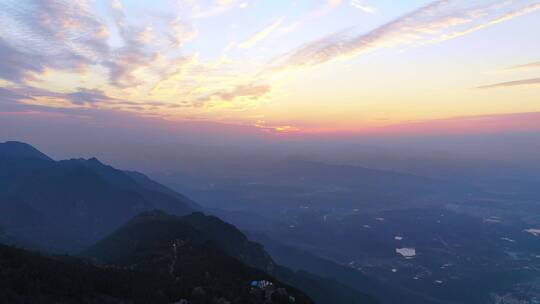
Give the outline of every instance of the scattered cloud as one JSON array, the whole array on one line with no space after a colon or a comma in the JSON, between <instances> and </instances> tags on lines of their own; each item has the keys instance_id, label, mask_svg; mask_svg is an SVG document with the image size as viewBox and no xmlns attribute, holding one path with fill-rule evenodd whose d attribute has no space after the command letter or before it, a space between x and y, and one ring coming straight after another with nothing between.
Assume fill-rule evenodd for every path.
<instances>
[{"instance_id":1,"label":"scattered cloud","mask_svg":"<svg viewBox=\"0 0 540 304\"><path fill-rule=\"evenodd\" d=\"M159 58L160 54L161 44L153 39L154 35L150 26L136 26L130 25L127 21L123 7L119 1L114 1L111 6L114 18L118 31L123 43L123 46L113 49L101 63L109 70L110 83L115 86L122 87L130 87L142 85L143 81L134 74L139 69L149 66ZM173 31L165 34L171 44L175 46L182 46L182 41L178 37L176 32L182 28L181 23L174 22L167 27Z\"/></svg>"},{"instance_id":2,"label":"scattered cloud","mask_svg":"<svg viewBox=\"0 0 540 304\"><path fill-rule=\"evenodd\" d=\"M487 85L477 87L476 89L487 89L500 88L517 86L532 85L536 85L540 84L540 78L533 78L531 79L527 79L504 82L503 82Z\"/></svg>"},{"instance_id":3,"label":"scattered cloud","mask_svg":"<svg viewBox=\"0 0 540 304\"><path fill-rule=\"evenodd\" d=\"M171 32L167 33L169 39L173 48L179 48L183 46L188 42L194 39L198 35L197 30L185 22L183 22L181 18L177 17L167 25Z\"/></svg>"},{"instance_id":4,"label":"scattered cloud","mask_svg":"<svg viewBox=\"0 0 540 304\"><path fill-rule=\"evenodd\" d=\"M141 85L144 81L137 76L137 71L153 64L163 51L174 61L176 57L169 55L196 36L196 31L188 25L177 18L173 19L160 17L152 21L163 26L154 27L150 24L131 25L126 18L123 5L120 1L112 1L111 12L121 43L114 47L109 44L109 25L91 11L86 1L39 0L21 1L8 0L0 2L0 55L3 59L0 63L0 78L16 83L25 84L44 76L48 70L58 70L78 72L96 67L106 68L111 85L123 88Z\"/></svg>"},{"instance_id":5,"label":"scattered cloud","mask_svg":"<svg viewBox=\"0 0 540 304\"><path fill-rule=\"evenodd\" d=\"M504 1L488 0L469 1L447 0L434 1L427 5L368 32L360 34L352 29L339 31L303 45L271 61L269 73L267 59L278 50L265 50L247 58L244 53L234 48L223 50L206 39L202 45L196 39L215 24L215 20L201 20L249 7L249 12L259 6L247 1L229 0L213 0L209 1L181 0L174 1L175 8L179 5L187 10L147 11L141 19L137 12L138 6L126 1L112 0L107 10L91 1L45 0L2 0L0 6L0 103L11 108L34 107L57 109L102 109L131 111L144 115L187 116L202 108L229 108L233 111L242 110L276 98L280 85L290 75L277 73L284 69L314 66L338 59L356 56L378 49L405 46L418 46L452 39L539 9L540 3L527 0ZM338 0L326 0L308 5L304 13L281 15L237 46L244 49L252 48L278 33L283 36L303 24L321 19L345 2ZM479 88L505 87L539 83L537 78L487 85ZM366 13L375 14L378 9L361 0L348 0L350 5ZM246 29L237 28L224 40L234 41L246 34ZM539 61L510 68L516 70L540 68ZM286 124L265 125L277 131L295 130ZM310 40L301 34L287 37L292 42L298 37L304 41ZM285 27L283 20L292 21Z\"/></svg>"},{"instance_id":6,"label":"scattered cloud","mask_svg":"<svg viewBox=\"0 0 540 304\"><path fill-rule=\"evenodd\" d=\"M0 78L16 82L23 82L45 72L48 69L74 70L74 71L83 69L94 63L107 54L109 50L106 40L108 35L104 25L90 13L87 6L83 2L46 0L38 1L13 1L8 0L0 2L0 50L3 59L0 68Z\"/></svg>"}]
</instances>

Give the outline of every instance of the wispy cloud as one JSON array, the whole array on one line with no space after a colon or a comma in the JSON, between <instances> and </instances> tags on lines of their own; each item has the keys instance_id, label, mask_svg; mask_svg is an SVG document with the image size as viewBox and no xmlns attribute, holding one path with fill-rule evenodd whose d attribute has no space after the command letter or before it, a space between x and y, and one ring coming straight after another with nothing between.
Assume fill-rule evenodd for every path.
<instances>
[{"instance_id":1,"label":"wispy cloud","mask_svg":"<svg viewBox=\"0 0 540 304\"><path fill-rule=\"evenodd\" d=\"M503 132L523 132L540 131L540 124L537 123L540 119L540 112L526 112L524 113L494 114L471 116L464 116L442 119L424 120L385 126L386 127L375 128L367 131L368 133L381 134L435 134L439 135L448 134L491 134Z\"/></svg>"},{"instance_id":2,"label":"wispy cloud","mask_svg":"<svg viewBox=\"0 0 540 304\"><path fill-rule=\"evenodd\" d=\"M250 48L261 41L265 39L270 35L279 27L282 22L282 19L278 19L263 29L259 31L252 36L244 42L239 45L240 48Z\"/></svg>"},{"instance_id":3,"label":"wispy cloud","mask_svg":"<svg viewBox=\"0 0 540 304\"><path fill-rule=\"evenodd\" d=\"M107 102L111 101L115 99L105 95L105 94L102 90L96 89L77 88L75 92L69 93L65 95L73 104L81 105L87 103L92 103L90 104L101 102Z\"/></svg>"},{"instance_id":4,"label":"wispy cloud","mask_svg":"<svg viewBox=\"0 0 540 304\"><path fill-rule=\"evenodd\" d=\"M100 103L105 103L109 104L114 103L118 104L126 102L125 101L107 96L104 92L98 89L94 89L76 88L74 91L66 93L60 93L29 86L17 86L19 87L0 88L0 93L3 102L15 104L16 103L30 105L40 105L40 101L50 99L56 101L59 108L66 107L82 107L86 105L92 105Z\"/></svg>"},{"instance_id":5,"label":"wispy cloud","mask_svg":"<svg viewBox=\"0 0 540 304\"><path fill-rule=\"evenodd\" d=\"M540 78L533 78L531 79L527 79L504 82L503 82L487 85L477 87L476 89L487 89L500 88L517 86L532 85L536 85L540 84Z\"/></svg>"},{"instance_id":6,"label":"wispy cloud","mask_svg":"<svg viewBox=\"0 0 540 304\"><path fill-rule=\"evenodd\" d=\"M213 107L218 106L224 106L235 107L241 104L250 103L259 100L264 97L268 96L271 92L271 86L262 84L260 85L249 83L235 86L234 88L215 91L197 100L197 104L201 106Z\"/></svg>"},{"instance_id":7,"label":"wispy cloud","mask_svg":"<svg viewBox=\"0 0 540 304\"><path fill-rule=\"evenodd\" d=\"M195 19L204 18L215 17L219 15L223 14L232 9L236 7L241 8L239 9L245 8L250 4L246 1L232 0L218 0L210 1L210 4L206 4L206 3L202 1L184 0L179 0L183 5L191 10L191 17Z\"/></svg>"},{"instance_id":8,"label":"wispy cloud","mask_svg":"<svg viewBox=\"0 0 540 304\"><path fill-rule=\"evenodd\" d=\"M248 7L243 13L259 10L262 5L234 0L219 0L203 1L187 0L165 1L169 7L157 7L140 14L140 6L127 1L112 1L108 10L92 1L44 0L2 0L0 4L0 90L0 95L5 104L30 107L49 107L53 109L94 109L131 111L146 115L161 115L165 117L186 117L195 113L215 118L221 107L237 112L254 107L286 93L280 91L280 85L289 79L290 74L278 72L286 69L314 66L342 58L347 58L383 48L419 46L455 38L536 10L540 7L540 3L527 0L500 1L492 0L463 1L454 0L436 1L361 35L350 29L339 31L291 50L289 43L297 38L304 42L320 34L314 30L327 30L325 26L308 27L323 18L332 19L332 26L346 22L335 22L332 18L342 16L334 13L351 8L347 3L367 13L375 13L377 8L369 6L370 0L326 0L302 6L306 11L283 12L269 20L270 24L252 33L239 23L253 20L231 15L233 10ZM214 30L223 20L199 19L219 17L229 21L238 19L238 24L225 39L214 39L223 32ZM279 35L285 41L274 49L255 52L255 46ZM237 47L254 50L247 52L232 48L219 53L221 40L242 41L239 37L246 39ZM531 84L537 81L533 79L486 86L490 87ZM539 62L512 67L517 70L536 68ZM282 47L290 51L274 60L269 59ZM287 128L287 123L268 124L269 128ZM293 28L307 32L292 34Z\"/></svg>"},{"instance_id":9,"label":"wispy cloud","mask_svg":"<svg viewBox=\"0 0 540 304\"><path fill-rule=\"evenodd\" d=\"M93 110L100 110L100 114L109 111L117 111L130 112L135 115L146 116L154 116L161 111L173 110L187 106L192 106L192 104L186 105L180 103L176 103L156 101L134 101L110 96L101 90L97 89L76 88L75 90L64 93L28 86L19 86L15 87L0 87L0 112L7 111L31 111L52 112L70 114Z\"/></svg>"},{"instance_id":10,"label":"wispy cloud","mask_svg":"<svg viewBox=\"0 0 540 304\"><path fill-rule=\"evenodd\" d=\"M274 133L283 133L298 132L301 130L300 129L294 126L290 125L272 124L268 124L265 120L260 119L255 122L254 126L259 129L269 132Z\"/></svg>"},{"instance_id":11,"label":"wispy cloud","mask_svg":"<svg viewBox=\"0 0 540 304\"><path fill-rule=\"evenodd\" d=\"M350 3L351 6L360 10L364 12L365 13L371 14L375 14L377 12L377 8L375 7L364 4L361 1L357 0L351 0Z\"/></svg>"},{"instance_id":12,"label":"wispy cloud","mask_svg":"<svg viewBox=\"0 0 540 304\"><path fill-rule=\"evenodd\" d=\"M214 95L224 100L228 101L232 100L237 97L246 97L255 98L267 94L270 90L269 86L265 85L254 85L251 84L247 85L242 85L236 86L233 90L225 92L219 92Z\"/></svg>"},{"instance_id":13,"label":"wispy cloud","mask_svg":"<svg viewBox=\"0 0 540 304\"><path fill-rule=\"evenodd\" d=\"M124 10L122 5L114 4L111 7L116 25L124 44L123 46L111 50L107 57L102 60L101 64L109 69L109 75L111 84L121 87L129 87L142 85L145 80L137 77L136 72L142 69L151 70L150 73L157 74L161 71L165 70L166 66L159 65L160 60L163 56L163 52L171 52L181 47L187 42L195 37L196 31L178 18L169 21L165 21L164 27L166 31L158 33L154 33L151 26L130 25L126 19ZM179 61L183 61L183 58L173 57L165 65L170 65ZM168 75L157 75L160 77L165 77Z\"/></svg>"},{"instance_id":14,"label":"wispy cloud","mask_svg":"<svg viewBox=\"0 0 540 304\"><path fill-rule=\"evenodd\" d=\"M280 31L284 33L290 33L300 28L310 22L326 16L340 6L342 2L341 0L327 0L318 4L313 7L308 11L300 16L300 17L289 24L280 28Z\"/></svg>"},{"instance_id":15,"label":"wispy cloud","mask_svg":"<svg viewBox=\"0 0 540 304\"><path fill-rule=\"evenodd\" d=\"M49 70L58 70L78 72L95 67L105 68L112 85L120 87L130 87L140 85L144 80L139 79L136 73L140 68L157 67L152 72L156 75L161 67L156 66L156 61L163 52L173 52L195 36L196 31L184 23L176 19L171 20L161 17L155 22L165 22L159 33L150 25L132 25L128 23L121 1L112 1L111 12L121 40L121 46L110 46L109 41L109 32L108 25L91 11L88 4L84 1L43 0L17 1L0 1L0 55L3 59L0 63L0 78L20 84L25 84L42 76Z\"/></svg>"},{"instance_id":16,"label":"wispy cloud","mask_svg":"<svg viewBox=\"0 0 540 304\"><path fill-rule=\"evenodd\" d=\"M0 77L15 82L22 82L44 72L49 68L67 70L79 70L93 64L108 53L107 36L106 27L90 13L86 5L75 1L58 1L48 0L24 2L7 0L0 2L0 29L2 60L0 68Z\"/></svg>"},{"instance_id":17,"label":"wispy cloud","mask_svg":"<svg viewBox=\"0 0 540 304\"><path fill-rule=\"evenodd\" d=\"M498 71L507 72L524 71L534 69L540 69L540 61L535 61L537 62L532 62L524 64L517 65L506 68L500 70Z\"/></svg>"},{"instance_id":18,"label":"wispy cloud","mask_svg":"<svg viewBox=\"0 0 540 304\"><path fill-rule=\"evenodd\" d=\"M0 37L0 56L3 60L0 60L0 78L14 82L21 82L32 78L36 74L43 74L48 65L46 60L41 55L35 54L33 55L19 50L7 43ZM49 64L52 65L53 61Z\"/></svg>"},{"instance_id":19,"label":"wispy cloud","mask_svg":"<svg viewBox=\"0 0 540 304\"><path fill-rule=\"evenodd\" d=\"M341 31L318 40L308 43L289 53L274 59L271 63L274 69L283 69L314 66L338 59L356 56L379 49L408 45L421 45L440 42L459 37L531 12L540 9L540 3L532 1L475 1L439 0L431 3L367 33L358 35L352 35L345 31Z\"/></svg>"}]
</instances>

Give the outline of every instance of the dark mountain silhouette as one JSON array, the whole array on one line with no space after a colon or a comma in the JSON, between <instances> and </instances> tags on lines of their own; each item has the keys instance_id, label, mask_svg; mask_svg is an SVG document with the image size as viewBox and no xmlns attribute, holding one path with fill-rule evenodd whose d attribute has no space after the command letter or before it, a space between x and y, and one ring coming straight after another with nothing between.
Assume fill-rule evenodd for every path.
<instances>
[{"instance_id":1,"label":"dark mountain silhouette","mask_svg":"<svg viewBox=\"0 0 540 304\"><path fill-rule=\"evenodd\" d=\"M192 245L201 245L207 243L212 243L226 254L237 259L250 266L271 272L274 264L271 258L258 243L251 242L235 227L222 221L218 218L211 216L207 216L199 212L184 216L171 215L159 210L155 210L142 213L129 221L113 233L83 252L84 256L93 257L108 263L129 262L130 259L136 259L141 256L146 257L149 252L159 251L164 248L169 250L171 242L180 240L184 243L188 243Z\"/></svg>"},{"instance_id":2,"label":"dark mountain silhouette","mask_svg":"<svg viewBox=\"0 0 540 304\"><path fill-rule=\"evenodd\" d=\"M200 261L201 256L205 257L205 251L220 252L267 275L266 280L278 280L301 289L317 303L376 303L375 299L332 280L323 279L317 276L304 272L295 272L281 266L276 265L268 253L258 244L250 241L235 227L222 221L218 218L198 213L180 217L166 214L160 211L153 211L141 214L109 236L83 252L83 256L94 258L106 264L111 265L141 269L161 268L165 271L172 271L176 266L179 274L208 272L217 277L222 275L206 268L200 269L195 269L196 265L208 265L206 261ZM182 278L178 280L189 280Z\"/></svg>"},{"instance_id":3,"label":"dark mountain silhouette","mask_svg":"<svg viewBox=\"0 0 540 304\"><path fill-rule=\"evenodd\" d=\"M16 237L16 245L54 252L78 252L81 248L90 247L82 253L83 258L91 258L92 263L70 257L44 256L21 250L0 248L16 264L6 268L4 286L0 288L3 297L12 298L14 303L25 302L77 303L81 301L91 303L161 303L181 298L192 299L195 289L204 300L199 303L213 303L222 298L238 303L261 303L268 292L259 290L254 292L249 285L252 281L264 280L273 282L271 303L288 303L288 295L292 295L299 303L311 303L310 296L318 303L377 303L373 298L335 281L304 272L295 272L276 264L260 244L251 241L235 227L216 217L193 211L199 209L196 203L137 172L118 170L102 163L95 158L54 161L29 145L18 143L8 143L0 145L0 227L4 227L7 233L0 234L0 242L12 244L11 237ZM49 280L55 267L61 268L61 277ZM64 293L63 280L74 282L65 286L69 291ZM88 276L89 287L78 286L85 283L84 274ZM19 284L20 288L11 293L11 284ZM111 275L101 286L99 277ZM37 273L27 267L38 268ZM37 274L37 278L25 281ZM307 296L296 288L303 289ZM140 291L133 291L140 285Z\"/></svg>"},{"instance_id":4,"label":"dark mountain silhouette","mask_svg":"<svg viewBox=\"0 0 540 304\"><path fill-rule=\"evenodd\" d=\"M294 297L294 303L308 304L313 302L301 292L287 285L280 283L263 272L246 266L237 260L222 253L217 248L210 245L180 247L169 256L149 256L134 267L109 267L97 266L81 259L65 256L49 256L11 247L0 245L0 303L107 303L142 303L181 303L186 300L193 304L220 304L224 303L261 304L290 304L290 297ZM252 288L251 281L255 279L272 281L273 286L264 290Z\"/></svg>"},{"instance_id":5,"label":"dark mountain silhouette","mask_svg":"<svg viewBox=\"0 0 540 304\"><path fill-rule=\"evenodd\" d=\"M13 242L13 241L5 232L1 226L0 229L0 244L9 244Z\"/></svg>"},{"instance_id":6,"label":"dark mountain silhouette","mask_svg":"<svg viewBox=\"0 0 540 304\"><path fill-rule=\"evenodd\" d=\"M263 267L274 264L259 244L249 242L236 228L213 217L197 213L182 217L167 214L158 210L141 213L115 232L83 252L83 256L92 258L106 265L132 269L145 272L149 271L171 276L180 288L188 292L199 285L206 293L208 298L221 297L231 301L249 298L251 293L250 285L252 281L266 280L272 283L276 289L283 288L282 292L294 297L298 303L311 303L308 297L297 290L280 282L262 270L246 265L251 262ZM215 228L221 228L220 232Z\"/></svg>"},{"instance_id":7,"label":"dark mountain silhouette","mask_svg":"<svg viewBox=\"0 0 540 304\"><path fill-rule=\"evenodd\" d=\"M96 159L75 159L60 161L54 161L29 145L19 143L9 142L0 145L0 223L6 231L29 244L33 244L37 248L61 251L76 251L88 246L144 210L161 209L174 214L189 214L197 207L192 201L152 181L141 173L125 172L103 164Z\"/></svg>"},{"instance_id":8,"label":"dark mountain silhouette","mask_svg":"<svg viewBox=\"0 0 540 304\"><path fill-rule=\"evenodd\" d=\"M8 158L27 159L31 159L52 160L51 158L39 151L33 147L25 143L13 141L9 141L4 143L0 143L0 158Z\"/></svg>"},{"instance_id":9,"label":"dark mountain silhouette","mask_svg":"<svg viewBox=\"0 0 540 304\"><path fill-rule=\"evenodd\" d=\"M12 247L0 245L0 303L121 303L168 303L172 301L166 295L165 291L175 292L168 280L159 276L122 269L105 268L97 267L81 260L65 256L49 256Z\"/></svg>"},{"instance_id":10,"label":"dark mountain silhouette","mask_svg":"<svg viewBox=\"0 0 540 304\"><path fill-rule=\"evenodd\" d=\"M295 288L281 282L263 271L246 265L239 260L222 251L217 243L210 240L201 232L178 218L160 211L150 211L137 216L116 232L84 253L88 256L92 256L105 264L97 265L88 260L62 255L48 255L0 245L0 303L175 303L185 299L193 303L213 303L282 304L291 303L306 304L313 303L304 293ZM273 283L270 287L260 288L252 288L252 281L265 281ZM0 232L0 240L5 242L4 235ZM203 214L194 214L195 218L202 218Z\"/></svg>"}]
</instances>

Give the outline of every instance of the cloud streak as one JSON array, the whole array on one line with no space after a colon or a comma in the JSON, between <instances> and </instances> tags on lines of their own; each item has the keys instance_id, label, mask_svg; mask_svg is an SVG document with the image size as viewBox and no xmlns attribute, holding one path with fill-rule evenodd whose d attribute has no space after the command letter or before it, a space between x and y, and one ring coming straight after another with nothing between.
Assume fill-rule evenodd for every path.
<instances>
[{"instance_id":1,"label":"cloud streak","mask_svg":"<svg viewBox=\"0 0 540 304\"><path fill-rule=\"evenodd\" d=\"M476 89L487 89L502 88L518 86L531 85L536 85L540 84L540 78L533 78L529 79L517 80L513 81L503 82L487 85L476 87Z\"/></svg>"},{"instance_id":2,"label":"cloud streak","mask_svg":"<svg viewBox=\"0 0 540 304\"><path fill-rule=\"evenodd\" d=\"M501 71L511 72L520 71L524 71L534 69L540 69L540 61L536 61L538 62L532 62L524 64L514 66L500 70Z\"/></svg>"},{"instance_id":3,"label":"cloud streak","mask_svg":"<svg viewBox=\"0 0 540 304\"><path fill-rule=\"evenodd\" d=\"M529 1L466 1L438 0L429 4L366 33L352 36L348 31L341 31L312 42L308 43L289 53L274 59L271 63L272 68L280 70L294 68L314 66L335 60L357 56L379 49L410 45L415 46L440 42L456 38L540 9L540 3Z\"/></svg>"},{"instance_id":4,"label":"cloud streak","mask_svg":"<svg viewBox=\"0 0 540 304\"><path fill-rule=\"evenodd\" d=\"M540 119L540 112L526 112L522 113L498 114L454 117L443 119L428 120L385 126L387 127L376 128L368 131L368 133L379 134L413 134L417 135L426 134L436 134L440 135L445 134L492 134L504 132L523 132L540 131L540 124L537 123Z\"/></svg>"},{"instance_id":5,"label":"cloud streak","mask_svg":"<svg viewBox=\"0 0 540 304\"><path fill-rule=\"evenodd\" d=\"M358 0L352 0L350 3L352 7L353 7L360 10L365 13L370 14L374 14L377 12L377 8L370 6L364 4Z\"/></svg>"},{"instance_id":6,"label":"cloud streak","mask_svg":"<svg viewBox=\"0 0 540 304\"><path fill-rule=\"evenodd\" d=\"M278 19L268 26L261 30L239 45L240 48L250 48L254 46L256 44L265 39L270 35L279 27L282 22L282 19Z\"/></svg>"},{"instance_id":7,"label":"cloud streak","mask_svg":"<svg viewBox=\"0 0 540 304\"><path fill-rule=\"evenodd\" d=\"M71 92L61 93L29 86L21 86L17 87L0 87L0 111L15 108L23 110L64 111L68 111L76 109L96 109L98 108L112 110L132 110L143 111L152 107L170 108L174 104L155 102L137 102L125 100L109 96L101 90L95 89L77 88Z\"/></svg>"}]
</instances>

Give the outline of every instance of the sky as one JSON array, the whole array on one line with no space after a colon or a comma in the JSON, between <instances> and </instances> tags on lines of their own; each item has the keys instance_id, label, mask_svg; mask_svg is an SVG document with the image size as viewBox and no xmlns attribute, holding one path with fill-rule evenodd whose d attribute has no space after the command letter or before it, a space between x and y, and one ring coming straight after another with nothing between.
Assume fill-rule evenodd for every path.
<instances>
[{"instance_id":1,"label":"sky","mask_svg":"<svg viewBox=\"0 0 540 304\"><path fill-rule=\"evenodd\" d=\"M193 136L223 134L247 139L264 133L274 138L330 135L339 136L402 134L474 134L540 131L540 1L522 0L441 0L437 1L419 0L387 1L361 0L280 1L217 0L207 1L179 0L130 1L126 0L102 1L0 0L0 136L5 139L77 132L79 136L89 133L120 137L142 135L165 139L175 133Z\"/></svg>"}]
</instances>

